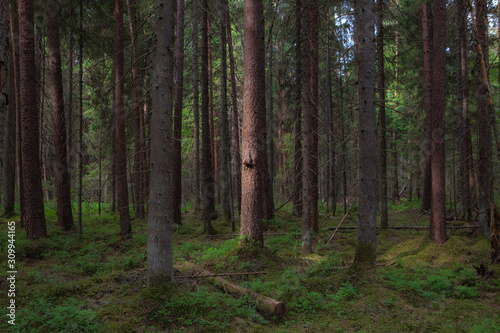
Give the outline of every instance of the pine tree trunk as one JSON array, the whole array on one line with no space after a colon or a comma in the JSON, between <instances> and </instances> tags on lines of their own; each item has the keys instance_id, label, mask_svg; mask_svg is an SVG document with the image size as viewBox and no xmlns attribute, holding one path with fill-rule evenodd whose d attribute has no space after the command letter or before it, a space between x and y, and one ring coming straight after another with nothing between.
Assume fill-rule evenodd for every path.
<instances>
[{"instance_id":1,"label":"pine tree trunk","mask_svg":"<svg viewBox=\"0 0 500 333\"><path fill-rule=\"evenodd\" d=\"M245 0L244 6L244 104L242 130L242 201L241 224L241 242L263 246L263 237L262 220L265 216L265 206L262 201L266 194L265 189L267 178L266 144L267 140L266 125L266 108L265 99L261 97L265 95L265 57L263 0Z\"/></svg>"},{"instance_id":2,"label":"pine tree trunk","mask_svg":"<svg viewBox=\"0 0 500 333\"><path fill-rule=\"evenodd\" d=\"M68 51L68 63L67 67L68 77L67 81L68 85L66 103L65 112L66 110L66 135L67 143L68 167L68 171L70 175L70 181L72 181L71 176L74 165L73 158L73 102L73 77L74 59L75 61L74 52L74 41L73 34L71 31L69 36ZM73 9L73 5L71 4L69 17L72 21L74 18Z\"/></svg>"},{"instance_id":3,"label":"pine tree trunk","mask_svg":"<svg viewBox=\"0 0 500 333\"><path fill-rule=\"evenodd\" d=\"M208 0L202 0L202 44L201 67L202 95L201 117L202 125L202 194L202 214L204 226L204 231L207 235L216 233L211 224L211 219L214 206L214 190L213 169L211 148L210 129L209 100L209 82L208 67L209 63L208 40Z\"/></svg>"},{"instance_id":4,"label":"pine tree trunk","mask_svg":"<svg viewBox=\"0 0 500 333\"><path fill-rule=\"evenodd\" d=\"M379 134L380 142L379 158L380 186L380 205L381 227L383 230L388 228L387 190L387 162L386 115L385 100L386 100L385 77L384 46L383 6L383 0L377 0L377 48L378 70L378 95L380 136Z\"/></svg>"},{"instance_id":5,"label":"pine tree trunk","mask_svg":"<svg viewBox=\"0 0 500 333\"><path fill-rule=\"evenodd\" d=\"M174 0L154 0L155 16L154 30L156 38L156 46L153 57L152 107L151 132L151 168L150 202L148 218L147 265L147 277L149 286L163 285L174 281L171 226L172 206L172 124L174 75L173 70L174 56L173 52L174 38Z\"/></svg>"},{"instance_id":6,"label":"pine tree trunk","mask_svg":"<svg viewBox=\"0 0 500 333\"><path fill-rule=\"evenodd\" d=\"M302 143L301 139L302 133L302 55L302 0L297 0L295 5L296 13L296 47L295 51L296 59L295 70L296 74L295 89L295 108L294 147L294 181L293 204L293 212L295 216L301 216L303 211L302 202L303 181L302 168Z\"/></svg>"},{"instance_id":7,"label":"pine tree trunk","mask_svg":"<svg viewBox=\"0 0 500 333\"><path fill-rule=\"evenodd\" d=\"M74 227L71 201L70 176L67 163L66 128L63 94L63 83L61 65L60 43L59 30L59 22L58 17L60 9L56 3L51 1L47 7L47 30L49 53L51 91L54 129L55 165L55 175L57 194L57 215L59 227L63 230L68 230Z\"/></svg>"},{"instance_id":8,"label":"pine tree trunk","mask_svg":"<svg viewBox=\"0 0 500 333\"><path fill-rule=\"evenodd\" d=\"M231 221L231 179L230 156L230 139L228 119L227 80L227 45L226 20L222 19L220 22L221 38L221 62L220 66L221 72L221 90L220 95L221 105L219 123L219 131L221 138L219 146L220 150L219 155L219 171L220 189L221 205L223 218L227 221ZM221 1L222 12L224 16L227 11L228 4L226 0Z\"/></svg>"},{"instance_id":9,"label":"pine tree trunk","mask_svg":"<svg viewBox=\"0 0 500 333\"><path fill-rule=\"evenodd\" d=\"M423 184L422 207L422 211L428 212L431 207L431 176L431 160L432 138L432 132L433 128L432 119L432 79L431 56L429 34L428 29L429 25L428 18L428 10L427 3L423 2L422 5L422 19L423 41L424 76L425 92L426 127L426 152Z\"/></svg>"},{"instance_id":10,"label":"pine tree trunk","mask_svg":"<svg viewBox=\"0 0 500 333\"><path fill-rule=\"evenodd\" d=\"M229 7L227 7L226 17L228 33L229 54L230 64L231 85L233 128L233 162L235 170L235 176L234 174L235 182L236 194L238 202L238 212L241 213L241 165L240 142L240 132L237 93L237 86L235 70L234 51L233 53L232 33L229 12Z\"/></svg>"},{"instance_id":11,"label":"pine tree trunk","mask_svg":"<svg viewBox=\"0 0 500 333\"><path fill-rule=\"evenodd\" d=\"M175 74L175 97L174 110L173 131L174 135L173 142L173 163L172 167L173 177L172 187L173 211L172 222L182 225L181 202L182 204L182 157L181 144L182 122L183 98L183 83L184 61L184 0L177 0L176 37Z\"/></svg>"},{"instance_id":12,"label":"pine tree trunk","mask_svg":"<svg viewBox=\"0 0 500 333\"><path fill-rule=\"evenodd\" d=\"M433 37L432 46L433 50L432 73L432 126L433 124L431 153L432 157L431 166L431 177L432 183L430 229L430 236L433 241L439 244L445 243L447 239L446 229L445 188L445 95L445 86L446 74L445 70L446 60L446 0L434 0L433 5Z\"/></svg>"},{"instance_id":13,"label":"pine tree trunk","mask_svg":"<svg viewBox=\"0 0 500 333\"><path fill-rule=\"evenodd\" d=\"M400 200L399 193L398 164L397 141L396 133L394 130L392 133L392 159L391 157L392 163L392 198L395 204L399 203Z\"/></svg>"},{"instance_id":14,"label":"pine tree trunk","mask_svg":"<svg viewBox=\"0 0 500 333\"><path fill-rule=\"evenodd\" d=\"M137 27L136 0L127 0L127 6L130 22L131 47L132 57L131 56L132 66L131 70L132 74L132 96L133 110L134 148L134 171L133 171L135 203L136 218L141 219L145 217L144 204L144 192L142 178L142 153L141 151L143 143L141 139L141 121L142 93L141 84L143 81L140 74L140 70L137 61L139 57L138 53L137 40L138 34Z\"/></svg>"},{"instance_id":15,"label":"pine tree trunk","mask_svg":"<svg viewBox=\"0 0 500 333\"><path fill-rule=\"evenodd\" d=\"M200 127L199 118L199 91L198 46L198 34L199 26L198 22L195 18L193 21L193 94L193 100L194 136L194 151L195 155L194 178L194 211L197 212L200 210L200 158L199 125ZM198 17L198 8L199 4L197 0L193 10L193 17Z\"/></svg>"},{"instance_id":16,"label":"pine tree trunk","mask_svg":"<svg viewBox=\"0 0 500 333\"><path fill-rule=\"evenodd\" d=\"M41 177L41 171L39 147L39 113L38 113L36 88L33 82L36 82L35 54L34 33L34 13L32 0L19 0L19 48L20 56L19 60L20 74L20 90L22 133L22 155L23 165L28 166L22 169L24 184L24 198L26 225L26 233L27 239L31 240L47 236L43 200Z\"/></svg>"},{"instance_id":17,"label":"pine tree trunk","mask_svg":"<svg viewBox=\"0 0 500 333\"><path fill-rule=\"evenodd\" d=\"M374 3L369 0L358 0L355 4L355 24L356 40L355 55L357 63L357 85L359 116L358 130L359 134L359 163L358 204L358 230L356 251L353 266L359 270L376 267L376 233L377 223L376 219L377 201L377 164L372 162L377 160L376 129L375 90L376 73L375 58Z\"/></svg>"},{"instance_id":18,"label":"pine tree trunk","mask_svg":"<svg viewBox=\"0 0 500 333\"><path fill-rule=\"evenodd\" d=\"M124 106L124 84L123 80L124 74L124 52L123 19L123 5L122 0L115 0L114 14L115 20L115 77L115 111L116 133L116 170L118 197L118 208L120 215L120 221L121 235L123 240L131 238L132 234L130 219L128 192L127 169L126 139L125 134L125 126L126 120Z\"/></svg>"},{"instance_id":19,"label":"pine tree trunk","mask_svg":"<svg viewBox=\"0 0 500 333\"><path fill-rule=\"evenodd\" d=\"M78 231L80 235L83 233L82 215L83 187L83 0L80 0L80 16L79 51L79 55L78 59L79 63L79 114L78 118L79 124L78 145ZM115 161L113 157L113 167L112 172L113 182L115 179L114 165ZM115 137L113 132L113 154L115 154ZM113 193L113 199L112 210L113 212L115 207L114 193ZM114 91L113 93L113 103L114 101ZM115 186L113 184L113 190L114 192Z\"/></svg>"}]
</instances>

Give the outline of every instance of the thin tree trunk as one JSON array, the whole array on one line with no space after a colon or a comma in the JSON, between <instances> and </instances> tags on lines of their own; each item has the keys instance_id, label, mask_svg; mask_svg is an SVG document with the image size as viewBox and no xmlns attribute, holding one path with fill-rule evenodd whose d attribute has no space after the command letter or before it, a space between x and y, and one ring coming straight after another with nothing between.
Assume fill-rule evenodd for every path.
<instances>
[{"instance_id":1,"label":"thin tree trunk","mask_svg":"<svg viewBox=\"0 0 500 333\"><path fill-rule=\"evenodd\" d=\"M388 229L388 215L387 202L388 198L387 193L387 159L386 118L386 113L385 102L386 98L385 79L384 45L383 6L383 0L377 0L377 48L378 70L378 94L379 116L380 146L379 154L380 190L380 205L381 227L383 229Z\"/></svg>"},{"instance_id":2,"label":"thin tree trunk","mask_svg":"<svg viewBox=\"0 0 500 333\"><path fill-rule=\"evenodd\" d=\"M213 69L212 43L211 24L210 18L207 15L208 50L209 90L209 103L210 125L210 136L211 158L211 172L213 173L214 185L214 204L210 208L212 212L215 212L215 201L219 202L219 190L218 186L219 182L218 169L218 148L217 143L215 139L217 137L215 129L214 99L213 96L214 92Z\"/></svg>"},{"instance_id":3,"label":"thin tree trunk","mask_svg":"<svg viewBox=\"0 0 500 333\"><path fill-rule=\"evenodd\" d=\"M66 129L64 105L63 92L63 83L61 65L60 43L59 30L59 22L58 18L60 10L59 5L51 1L47 7L47 30L49 51L50 65L51 91L53 116L55 147L55 176L57 192L57 215L59 227L63 230L68 230L74 227L71 201L70 176L67 163Z\"/></svg>"},{"instance_id":4,"label":"thin tree trunk","mask_svg":"<svg viewBox=\"0 0 500 333\"><path fill-rule=\"evenodd\" d=\"M181 144L182 122L183 98L183 83L184 61L184 0L177 0L176 36L175 74L175 95L173 127L174 138L173 139L173 162L172 166L173 178L172 187L173 211L172 222L182 225L181 202L182 204L182 157Z\"/></svg>"},{"instance_id":5,"label":"thin tree trunk","mask_svg":"<svg viewBox=\"0 0 500 333\"><path fill-rule=\"evenodd\" d=\"M227 221L231 221L231 178L230 155L230 139L228 119L227 80L227 44L226 23L226 19L222 19L220 23L221 37L221 63L220 67L221 71L221 106L219 123L221 136L219 158L219 163L220 173L219 171L220 189L221 205L223 218ZM227 0L221 0L222 13L224 17L228 10L228 5Z\"/></svg>"},{"instance_id":6,"label":"thin tree trunk","mask_svg":"<svg viewBox=\"0 0 500 333\"><path fill-rule=\"evenodd\" d=\"M358 204L358 230L356 251L353 266L359 270L376 267L376 233L377 223L376 219L377 203L377 164L372 162L377 160L375 92L376 72L375 58L374 3L369 0L358 0L355 4L355 13L356 51L355 56L357 60L357 85L359 116L358 130L359 134L359 163Z\"/></svg>"},{"instance_id":7,"label":"thin tree trunk","mask_svg":"<svg viewBox=\"0 0 500 333\"><path fill-rule=\"evenodd\" d=\"M431 202L430 233L431 240L439 244L443 244L447 240L446 229L445 186L445 98L445 86L446 74L445 70L446 60L446 0L434 0L433 5L433 40L432 87L432 121L433 125L431 155L432 155L431 168L432 189Z\"/></svg>"},{"instance_id":8,"label":"thin tree trunk","mask_svg":"<svg viewBox=\"0 0 500 333\"><path fill-rule=\"evenodd\" d=\"M303 183L302 164L302 144L301 140L302 134L302 72L302 20L302 0L296 0L296 47L295 51L296 59L295 70L296 74L295 89L295 110L294 145L294 181L293 204L293 212L295 216L301 216L303 211L302 202Z\"/></svg>"},{"instance_id":9,"label":"thin tree trunk","mask_svg":"<svg viewBox=\"0 0 500 333\"><path fill-rule=\"evenodd\" d=\"M193 19L193 24L193 98L194 137L194 150L195 154L194 181L194 211L197 212L200 210L200 158L199 125L200 127L199 118L199 91L198 46L198 35L199 25L197 19ZM198 8L199 4L196 0L194 7L194 17L198 17Z\"/></svg>"},{"instance_id":10,"label":"thin tree trunk","mask_svg":"<svg viewBox=\"0 0 500 333\"><path fill-rule=\"evenodd\" d=\"M174 38L174 0L154 0L155 15L154 32L157 37L153 60L153 75L151 134L151 173L150 202L148 218L147 265L147 273L148 285L154 286L167 284L174 281L171 226L172 206L171 192L172 188L172 124L174 77L173 70L174 56L173 52Z\"/></svg>"},{"instance_id":11,"label":"thin tree trunk","mask_svg":"<svg viewBox=\"0 0 500 333\"><path fill-rule=\"evenodd\" d=\"M131 59L132 63L132 86L133 110L134 146L134 169L133 174L134 184L135 204L136 218L141 219L145 217L144 204L144 190L142 187L143 183L141 180L142 172L141 170L143 161L141 149L143 144L141 140L141 119L142 93L141 84L143 81L140 74L140 71L137 60L139 56L138 54L137 41L138 34L137 27L136 0L127 0L127 5L130 21L131 49L132 55Z\"/></svg>"},{"instance_id":12,"label":"thin tree trunk","mask_svg":"<svg viewBox=\"0 0 500 333\"><path fill-rule=\"evenodd\" d=\"M232 32L229 11L229 7L227 7L226 18L227 22L228 36L229 52L230 66L231 84L232 106L233 128L233 161L235 170L235 174L234 176L235 180L236 194L238 202L238 211L241 215L241 165L240 142L240 132L238 108L237 93L237 86L235 70L234 51L233 53Z\"/></svg>"},{"instance_id":13,"label":"thin tree trunk","mask_svg":"<svg viewBox=\"0 0 500 333\"><path fill-rule=\"evenodd\" d=\"M123 240L131 238L132 234L130 219L128 192L127 169L126 139L125 134L125 126L126 120L124 108L124 53L123 20L123 5L122 0L115 0L114 14L115 22L115 47L114 49L115 57L114 61L115 65L115 111L116 133L116 172L118 192L118 208L120 215L120 222L121 236Z\"/></svg>"},{"instance_id":14,"label":"thin tree trunk","mask_svg":"<svg viewBox=\"0 0 500 333\"><path fill-rule=\"evenodd\" d=\"M395 204L399 203L400 199L399 194L398 165L397 140L396 133L394 130L392 133L392 159L391 157L392 163L392 198Z\"/></svg>"},{"instance_id":15,"label":"thin tree trunk","mask_svg":"<svg viewBox=\"0 0 500 333\"><path fill-rule=\"evenodd\" d=\"M202 0L202 43L201 68L202 90L202 104L201 108L202 126L202 202L202 214L204 225L204 233L211 234L215 233L211 223L211 219L214 206L214 191L213 168L211 149L210 130L209 97L209 80L208 67L209 63L208 40L208 0Z\"/></svg>"},{"instance_id":16,"label":"thin tree trunk","mask_svg":"<svg viewBox=\"0 0 500 333\"><path fill-rule=\"evenodd\" d=\"M79 146L78 151L78 231L80 235L83 233L82 217L82 213L83 189L83 0L80 0L80 20L79 43L79 56L78 58L79 64L79 127L78 142ZM115 150L113 146L113 154ZM113 203L115 202L113 199ZM113 161L114 164L114 158Z\"/></svg>"},{"instance_id":17,"label":"thin tree trunk","mask_svg":"<svg viewBox=\"0 0 500 333\"><path fill-rule=\"evenodd\" d=\"M35 54L34 33L34 13L32 0L20 0L18 9L19 11L19 48L20 56L19 60L20 74L20 93L21 109L22 135L23 146L22 147L22 155L23 165L29 165L29 168L22 168L24 183L24 201L26 217L26 233L27 239L32 240L43 237L47 237L43 200L41 177L41 171L39 147L39 115L37 105L36 89L33 83L36 82Z\"/></svg>"},{"instance_id":18,"label":"thin tree trunk","mask_svg":"<svg viewBox=\"0 0 500 333\"><path fill-rule=\"evenodd\" d=\"M265 189L267 178L266 144L267 140L266 125L266 108L265 99L261 97L265 95L265 57L263 0L245 0L244 5L244 103L242 131L242 201L241 224L241 242L259 246L263 246L263 237L262 220L266 215L261 201L265 196Z\"/></svg>"},{"instance_id":19,"label":"thin tree trunk","mask_svg":"<svg viewBox=\"0 0 500 333\"><path fill-rule=\"evenodd\" d=\"M69 36L68 51L68 80L68 84L66 104L66 109L65 107L66 115L66 140L67 138L68 171L70 175L70 182L72 181L71 178L72 168L74 167L73 154L73 71L75 58L74 55L74 41L73 34L71 31ZM70 4L71 7L69 16L71 20L74 19L73 10L73 4Z\"/></svg>"}]
</instances>

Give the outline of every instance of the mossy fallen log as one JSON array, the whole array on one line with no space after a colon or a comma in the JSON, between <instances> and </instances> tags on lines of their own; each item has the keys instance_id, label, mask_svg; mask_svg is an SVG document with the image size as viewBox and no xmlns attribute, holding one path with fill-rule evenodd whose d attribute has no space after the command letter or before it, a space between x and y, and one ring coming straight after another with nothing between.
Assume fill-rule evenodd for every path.
<instances>
[{"instance_id":1,"label":"mossy fallen log","mask_svg":"<svg viewBox=\"0 0 500 333\"><path fill-rule=\"evenodd\" d=\"M269 315L274 315L279 318L283 317L286 313L286 308L285 304L281 302L255 292L230 282L220 277L201 267L189 262L183 262L181 265L174 267L186 275L198 274L203 276L206 281L210 282L223 291L234 296L240 296L247 295L255 301L257 309Z\"/></svg>"}]
</instances>

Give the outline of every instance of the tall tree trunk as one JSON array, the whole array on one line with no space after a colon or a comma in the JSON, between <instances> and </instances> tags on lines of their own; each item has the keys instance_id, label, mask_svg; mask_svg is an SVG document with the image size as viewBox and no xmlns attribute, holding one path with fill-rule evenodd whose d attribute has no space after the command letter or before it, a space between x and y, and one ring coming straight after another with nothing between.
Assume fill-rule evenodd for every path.
<instances>
[{"instance_id":1,"label":"tall tree trunk","mask_svg":"<svg viewBox=\"0 0 500 333\"><path fill-rule=\"evenodd\" d=\"M432 46L433 50L432 75L432 121L433 125L431 154L432 152L431 171L432 188L431 203L430 232L431 240L439 244L443 244L447 240L446 229L445 188L445 92L445 87L446 73L445 69L446 61L446 0L433 0L433 41Z\"/></svg>"},{"instance_id":2,"label":"tall tree trunk","mask_svg":"<svg viewBox=\"0 0 500 333\"><path fill-rule=\"evenodd\" d=\"M116 171L118 191L118 207L120 215L120 226L122 239L127 239L131 238L132 234L130 219L128 192L127 169L126 141L125 132L125 126L126 120L124 108L124 84L123 80L124 76L124 56L123 13L123 5L122 0L115 0L114 14L115 22L115 49L114 47L115 57L114 61L115 67L115 110L116 132Z\"/></svg>"},{"instance_id":3,"label":"tall tree trunk","mask_svg":"<svg viewBox=\"0 0 500 333\"><path fill-rule=\"evenodd\" d=\"M222 19L220 22L221 38L221 63L220 67L221 71L221 106L219 123L221 139L220 141L219 164L219 170L221 206L223 218L227 221L231 221L231 179L230 156L230 138L228 120L227 79L227 44L226 23L226 19ZM225 16L228 6L227 0L222 0L221 3L223 18Z\"/></svg>"},{"instance_id":4,"label":"tall tree trunk","mask_svg":"<svg viewBox=\"0 0 500 333\"><path fill-rule=\"evenodd\" d=\"M200 158L199 125L200 127L199 118L199 90L198 45L199 44L198 39L199 24L197 19L193 19L193 24L193 98L194 137L195 164L194 171L194 204L193 204L195 212L200 211ZM198 18L198 9L199 5L198 0L195 1L193 17Z\"/></svg>"},{"instance_id":5,"label":"tall tree trunk","mask_svg":"<svg viewBox=\"0 0 500 333\"><path fill-rule=\"evenodd\" d=\"M208 40L208 0L202 0L202 47L201 64L202 98L201 114L202 122L202 194L202 214L204 226L204 231L207 235L215 233L211 223L211 219L214 206L214 189L213 168L211 148L210 131L209 98L209 80L208 69L209 63Z\"/></svg>"},{"instance_id":6,"label":"tall tree trunk","mask_svg":"<svg viewBox=\"0 0 500 333\"><path fill-rule=\"evenodd\" d=\"M172 187L173 211L172 222L182 225L181 205L182 201L182 151L181 144L182 122L183 100L183 83L184 61L184 0L177 0L176 39L175 70L175 95L173 129L174 133L173 144L173 163L172 167L173 177Z\"/></svg>"},{"instance_id":7,"label":"tall tree trunk","mask_svg":"<svg viewBox=\"0 0 500 333\"><path fill-rule=\"evenodd\" d=\"M21 109L22 135L22 155L23 165L28 166L22 169L24 182L24 201L26 217L26 233L27 239L31 240L47 236L43 200L41 177L41 171L39 147L39 118L34 81L36 82L35 54L34 31L34 13L32 0L20 0L18 9L19 11L19 46L20 56L19 60L20 70L20 93Z\"/></svg>"},{"instance_id":8,"label":"tall tree trunk","mask_svg":"<svg viewBox=\"0 0 500 333\"><path fill-rule=\"evenodd\" d=\"M476 35L478 46L478 62L484 68L479 70L477 74L478 94L477 108L478 112L479 152L478 183L479 185L478 220L479 228L482 234L488 237L490 233L490 211L491 201L493 197L493 181L492 146L491 115L488 101L489 97L488 68L489 64L488 51L488 37L487 4L485 0L475 0L476 8Z\"/></svg>"},{"instance_id":9,"label":"tall tree trunk","mask_svg":"<svg viewBox=\"0 0 500 333\"><path fill-rule=\"evenodd\" d=\"M154 30L156 38L156 46L153 58L153 74L151 136L151 168L150 202L148 218L147 271L148 285L153 286L166 284L174 280L171 227L172 207L171 191L172 187L172 121L174 78L173 70L174 56L173 52L174 40L174 0L154 0L155 16Z\"/></svg>"},{"instance_id":10,"label":"tall tree trunk","mask_svg":"<svg viewBox=\"0 0 500 333\"><path fill-rule=\"evenodd\" d=\"M79 55L78 59L79 63L79 114L78 119L79 123L78 144L78 231L80 235L83 233L82 215L83 209L82 203L83 199L83 0L80 0L79 41ZM112 212L114 207L114 197L113 199ZM113 155L115 152L115 147L113 147ZM114 157L112 163L115 163ZM113 102L114 100L114 94L113 96ZM112 174L115 175L114 171Z\"/></svg>"},{"instance_id":11,"label":"tall tree trunk","mask_svg":"<svg viewBox=\"0 0 500 333\"><path fill-rule=\"evenodd\" d=\"M241 165L240 142L240 137L239 130L240 132L239 119L237 93L237 86L235 70L235 65L233 48L231 24L229 12L229 7L227 7L226 17L228 33L229 54L230 64L231 85L232 105L233 133L233 161L235 172L234 179L235 177L235 182L236 194L238 202L238 211L241 215Z\"/></svg>"},{"instance_id":12,"label":"tall tree trunk","mask_svg":"<svg viewBox=\"0 0 500 333\"><path fill-rule=\"evenodd\" d=\"M399 193L398 165L397 140L396 132L394 130L392 133L392 159L392 198L394 202L395 203L399 203L400 200Z\"/></svg>"},{"instance_id":13,"label":"tall tree trunk","mask_svg":"<svg viewBox=\"0 0 500 333\"><path fill-rule=\"evenodd\" d=\"M296 13L296 38L295 59L296 57L295 70L296 75L295 80L295 104L294 151L294 180L293 203L293 212L295 216L301 216L303 211L302 202L303 181L302 166L302 144L301 140L302 134L302 56L302 5L302 0L297 0L295 5Z\"/></svg>"},{"instance_id":14,"label":"tall tree trunk","mask_svg":"<svg viewBox=\"0 0 500 333\"><path fill-rule=\"evenodd\" d=\"M314 232L319 232L318 217L318 178L319 174L318 163L318 119L319 97L319 74L319 44L318 40L319 36L319 26L318 22L320 14L319 13L318 0L311 0L310 7L311 14L310 21L310 45L311 43L310 50L310 96L311 100L310 104L311 120L311 161L309 173L310 173L311 187L311 227Z\"/></svg>"},{"instance_id":15,"label":"tall tree trunk","mask_svg":"<svg viewBox=\"0 0 500 333\"><path fill-rule=\"evenodd\" d=\"M422 20L423 42L424 75L425 91L426 128L426 152L423 184L422 207L422 211L429 211L431 207L431 160L432 138L432 132L433 128L432 119L432 70L430 44L428 26L429 28L428 15L428 6L425 1L422 5Z\"/></svg>"},{"instance_id":16,"label":"tall tree trunk","mask_svg":"<svg viewBox=\"0 0 500 333\"><path fill-rule=\"evenodd\" d=\"M1 98L0 107L3 107L5 111L4 145L4 167L5 183L4 200L3 204L4 208L4 216L9 217L14 213L15 197L15 187L16 171L15 154L16 142L15 138L16 110L17 99L16 98L16 85L14 61L15 51L15 42L10 32L11 20L8 0L1 0L0 5L1 10L0 17L0 36L5 36L0 42L0 77L0 92L7 92Z\"/></svg>"},{"instance_id":17,"label":"tall tree trunk","mask_svg":"<svg viewBox=\"0 0 500 333\"><path fill-rule=\"evenodd\" d=\"M71 30L69 35L68 52L68 77L67 81L68 85L66 103L65 111L66 113L66 134L67 144L68 166L68 171L70 175L70 182L72 181L71 178L72 168L74 167L73 156L73 89L73 77L74 59L75 61L74 52L74 40L72 31ZM70 11L69 16L70 20L74 20L73 8L73 4L70 4Z\"/></svg>"},{"instance_id":18,"label":"tall tree trunk","mask_svg":"<svg viewBox=\"0 0 500 333\"><path fill-rule=\"evenodd\" d=\"M303 162L303 193L302 236L302 248L301 255L305 256L312 252L312 239L311 235L312 217L312 170L311 166L312 152L312 143L311 132L312 128L311 99L311 57L311 44L310 40L311 36L311 0L305 0L302 13L303 27L303 40L304 40L302 53L303 57L302 61L303 87L303 142L302 150Z\"/></svg>"},{"instance_id":19,"label":"tall tree trunk","mask_svg":"<svg viewBox=\"0 0 500 333\"><path fill-rule=\"evenodd\" d=\"M55 175L57 194L57 215L59 227L63 230L68 230L74 227L71 201L70 176L67 163L66 128L63 92L63 83L61 65L60 43L59 30L59 22L58 18L60 11L59 5L52 1L47 5L47 29L50 65L51 92L53 116L55 147Z\"/></svg>"},{"instance_id":20,"label":"tall tree trunk","mask_svg":"<svg viewBox=\"0 0 500 333\"><path fill-rule=\"evenodd\" d=\"M357 62L357 86L359 117L358 129L359 133L359 157L358 210L358 233L357 238L358 242L353 265L359 270L366 268L376 268L376 229L377 223L376 219L377 201L377 165L372 162L377 160L376 129L375 90L376 72L375 59L374 2L369 0L356 0L355 5L355 26L356 44L355 55Z\"/></svg>"},{"instance_id":21,"label":"tall tree trunk","mask_svg":"<svg viewBox=\"0 0 500 333\"><path fill-rule=\"evenodd\" d=\"M459 0L457 3L457 41L458 45L457 58L458 67L457 72L458 97L459 101L458 116L459 140L460 172L459 183L461 202L462 213L467 221L471 221L472 217L472 195L470 183L470 175L473 175L473 170L470 169L472 165L472 147L470 128L470 124L468 112L468 82L467 47L466 41L467 33L466 19L467 15L467 4L466 0ZM469 145L471 150L469 155ZM472 179L472 184L475 182Z\"/></svg>"},{"instance_id":22,"label":"tall tree trunk","mask_svg":"<svg viewBox=\"0 0 500 333\"><path fill-rule=\"evenodd\" d=\"M385 77L384 44L383 7L383 0L377 0L377 48L378 70L378 94L379 116L380 146L379 155L380 189L380 205L381 227L383 230L388 228L387 190L387 162L386 115L385 100L386 100Z\"/></svg>"},{"instance_id":23,"label":"tall tree trunk","mask_svg":"<svg viewBox=\"0 0 500 333\"><path fill-rule=\"evenodd\" d=\"M141 83L143 82L138 65L138 61L139 56L138 52L137 43L138 34L137 27L137 18L136 9L137 5L136 0L127 0L127 5L130 21L129 28L130 26L132 60L132 88L133 110L134 148L134 169L133 176L135 189L134 193L135 197L135 204L136 218L141 219L145 217L144 204L144 192L142 178L142 155L143 143L141 139L141 133L142 129L141 124L142 94Z\"/></svg>"},{"instance_id":24,"label":"tall tree trunk","mask_svg":"<svg viewBox=\"0 0 500 333\"><path fill-rule=\"evenodd\" d=\"M267 112L268 120L267 118L268 133L267 137L268 153L267 159L268 163L268 184L265 188L266 192L266 220L274 220L274 177L275 179L274 170L274 130L273 85L273 72L274 70L273 65L273 36L274 16L273 1L269 0L269 10L272 15L271 22L271 26L269 32L268 47L269 81L267 87L268 88L267 95L269 107L268 106Z\"/></svg>"},{"instance_id":25,"label":"tall tree trunk","mask_svg":"<svg viewBox=\"0 0 500 333\"><path fill-rule=\"evenodd\" d=\"M219 202L219 190L218 186L219 182L218 169L218 146L216 140L215 121L214 100L213 96L214 92L213 67L212 44L211 22L209 16L207 16L208 49L208 54L209 88L209 103L210 125L210 136L211 158L211 172L213 173L214 185L214 204L210 208L212 212L215 212L215 201Z\"/></svg>"},{"instance_id":26,"label":"tall tree trunk","mask_svg":"<svg viewBox=\"0 0 500 333\"><path fill-rule=\"evenodd\" d=\"M327 130L327 146L328 152L326 190L326 195L327 212L329 212L330 204L332 209L332 216L334 216L336 211L336 184L335 161L336 157L334 136L335 128L334 124L333 105L332 78L332 66L330 50L330 46L328 42L327 47L327 67L326 71L327 87L327 123L328 121ZM329 26L327 34L329 41L331 38Z\"/></svg>"},{"instance_id":27,"label":"tall tree trunk","mask_svg":"<svg viewBox=\"0 0 500 333\"><path fill-rule=\"evenodd\" d=\"M265 57L263 0L245 0L244 5L244 102L242 130L242 201L241 224L241 242L248 242L254 245L263 245L263 237L262 220L265 216L264 206L261 199L265 197L265 189L267 177L266 144L267 140L266 125L266 108L265 99L261 97L265 95Z\"/></svg>"}]
</instances>

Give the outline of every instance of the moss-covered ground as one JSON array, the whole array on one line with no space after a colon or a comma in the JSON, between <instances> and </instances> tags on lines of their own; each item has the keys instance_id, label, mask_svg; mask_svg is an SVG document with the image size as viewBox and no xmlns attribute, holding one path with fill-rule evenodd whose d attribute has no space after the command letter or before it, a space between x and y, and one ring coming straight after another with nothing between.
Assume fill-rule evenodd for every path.
<instances>
[{"instance_id":1,"label":"moss-covered ground","mask_svg":"<svg viewBox=\"0 0 500 333\"><path fill-rule=\"evenodd\" d=\"M427 233L422 230L387 230L378 232L377 260L378 266L375 272L346 273L353 258L356 242L356 230L340 230L331 243L326 243L342 217L342 211L333 217L322 210L320 217L320 232L313 235L314 254L301 258L300 220L283 208L277 212L276 219L266 223L267 232L274 234L264 236L267 251L248 255L238 250L238 239L232 235L230 222L214 220L214 227L220 235L213 237L204 236L200 216L190 211L183 212L183 226L173 226L175 263L193 262L215 273L266 271L265 275L226 277L233 282L286 303L287 315L280 319L266 316L256 312L254 304L248 297L233 298L200 279L177 279L176 285L158 289L146 288L146 220L133 220L134 239L122 242L119 236L119 216L106 211L99 216L92 204L85 207L83 235L58 231L53 204L46 204L49 238L31 242L26 240L24 231L17 224L16 239L16 326L9 325L5 310L8 304L7 257L7 219L0 224L0 246L2 250L0 279L0 332L352 332L498 332L500 325L500 266L489 265L490 244L488 239L476 235L473 230L461 229L448 233L449 241L442 246L429 242ZM404 202L390 210L390 226L428 226L428 216L419 214L417 202ZM357 215L355 207L345 221L344 226L355 226ZM479 277L474 267L485 263L490 273Z\"/></svg>"}]
</instances>

